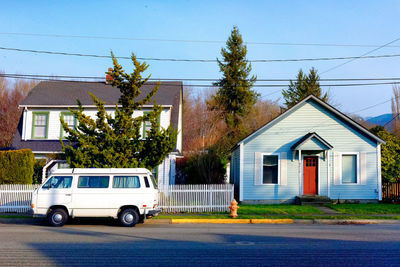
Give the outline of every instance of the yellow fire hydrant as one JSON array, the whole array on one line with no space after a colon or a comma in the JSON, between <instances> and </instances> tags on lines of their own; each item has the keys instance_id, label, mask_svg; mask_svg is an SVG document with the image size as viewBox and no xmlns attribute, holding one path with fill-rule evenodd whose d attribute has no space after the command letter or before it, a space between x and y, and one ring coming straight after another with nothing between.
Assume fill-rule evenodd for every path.
<instances>
[{"instance_id":1,"label":"yellow fire hydrant","mask_svg":"<svg viewBox=\"0 0 400 267\"><path fill-rule=\"evenodd\" d=\"M230 216L230 217L235 218L238 216L237 211L239 207L237 204L239 203L234 199L233 199L231 203L231 206L229 206L230 211L231 209Z\"/></svg>"}]
</instances>

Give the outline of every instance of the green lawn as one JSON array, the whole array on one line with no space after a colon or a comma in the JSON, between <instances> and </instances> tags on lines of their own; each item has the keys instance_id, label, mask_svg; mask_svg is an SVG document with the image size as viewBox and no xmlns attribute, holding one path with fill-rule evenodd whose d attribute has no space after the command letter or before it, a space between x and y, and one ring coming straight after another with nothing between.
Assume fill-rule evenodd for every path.
<instances>
[{"instance_id":1,"label":"green lawn","mask_svg":"<svg viewBox=\"0 0 400 267\"><path fill-rule=\"evenodd\" d=\"M239 205L238 214L246 215L255 214L266 214L270 215L275 214L283 214L287 215L294 214L321 214L322 212L318 209L314 207L310 206L288 205L284 204L268 205L250 205L242 204L244 205Z\"/></svg>"},{"instance_id":2,"label":"green lawn","mask_svg":"<svg viewBox=\"0 0 400 267\"><path fill-rule=\"evenodd\" d=\"M400 214L400 205L394 204L382 204L384 203L377 204L372 203L368 204L339 204L333 205L335 204L329 204L329 207L342 213L349 214Z\"/></svg>"}]
</instances>

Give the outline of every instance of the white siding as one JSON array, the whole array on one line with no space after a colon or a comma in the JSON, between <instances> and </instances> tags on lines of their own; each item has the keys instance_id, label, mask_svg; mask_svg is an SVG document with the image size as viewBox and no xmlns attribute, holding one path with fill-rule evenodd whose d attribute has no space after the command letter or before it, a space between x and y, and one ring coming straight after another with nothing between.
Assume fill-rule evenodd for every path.
<instances>
[{"instance_id":1,"label":"white siding","mask_svg":"<svg viewBox=\"0 0 400 267\"><path fill-rule=\"evenodd\" d=\"M47 139L50 140L59 140L61 131L61 125L60 120L61 112L68 112L68 109L28 109L26 115L25 128L25 132L26 136L21 137L28 140L32 139L32 126L33 112L49 112L48 136ZM160 115L160 126L167 129L171 122L171 112L170 108L163 108L163 109ZM89 116L95 119L96 117L97 110L86 108L84 114ZM134 112L133 117L137 117L143 115L143 112L152 111L149 109L145 109L143 110ZM114 109L106 109L107 113L108 113L114 116ZM143 130L141 128L141 133Z\"/></svg>"}]
</instances>

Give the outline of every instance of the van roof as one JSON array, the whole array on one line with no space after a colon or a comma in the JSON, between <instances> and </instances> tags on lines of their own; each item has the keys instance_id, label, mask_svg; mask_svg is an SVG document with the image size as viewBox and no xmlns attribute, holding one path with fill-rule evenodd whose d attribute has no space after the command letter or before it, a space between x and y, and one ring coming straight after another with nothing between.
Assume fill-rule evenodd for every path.
<instances>
[{"instance_id":1,"label":"van roof","mask_svg":"<svg viewBox=\"0 0 400 267\"><path fill-rule=\"evenodd\" d=\"M148 169L144 168L65 168L61 169L57 169L55 170L51 173L52 175L57 174L146 174L151 173Z\"/></svg>"}]
</instances>

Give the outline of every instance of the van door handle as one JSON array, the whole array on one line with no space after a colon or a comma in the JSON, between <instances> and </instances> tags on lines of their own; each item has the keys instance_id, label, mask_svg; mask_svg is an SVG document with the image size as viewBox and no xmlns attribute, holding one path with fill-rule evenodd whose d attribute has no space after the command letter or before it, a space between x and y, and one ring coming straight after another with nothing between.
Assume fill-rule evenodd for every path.
<instances>
[{"instance_id":1,"label":"van door handle","mask_svg":"<svg viewBox=\"0 0 400 267\"><path fill-rule=\"evenodd\" d=\"M65 196L71 196L71 194L65 194Z\"/></svg>"}]
</instances>

